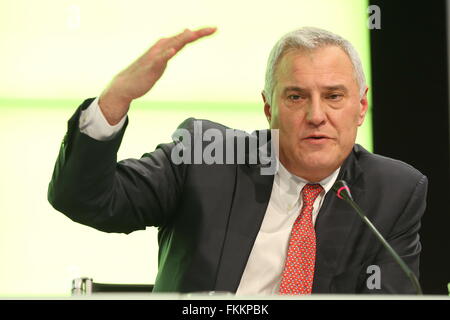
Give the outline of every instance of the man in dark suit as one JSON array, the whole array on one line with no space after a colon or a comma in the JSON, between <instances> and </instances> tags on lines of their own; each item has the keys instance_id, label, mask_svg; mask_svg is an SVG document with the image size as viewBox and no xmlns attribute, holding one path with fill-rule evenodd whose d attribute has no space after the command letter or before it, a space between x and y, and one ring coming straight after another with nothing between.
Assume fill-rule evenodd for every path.
<instances>
[{"instance_id":1,"label":"man in dark suit","mask_svg":"<svg viewBox=\"0 0 450 320\"><path fill-rule=\"evenodd\" d=\"M348 41L328 31L314 28L304 28L287 34L277 42L269 57L263 94L264 111L273 133L261 131L254 135L244 135L245 148L236 148L237 132L213 122L188 119L176 130L173 143L163 144L140 159L128 159L117 163L116 154L128 122L126 114L132 101L149 91L163 73L169 59L187 44L214 32L213 27L194 31L186 30L177 36L161 39L136 61L115 77L99 98L86 100L70 120L49 187L48 198L51 204L73 220L107 232L130 232L152 226L158 227L159 267L154 292L230 291L239 294L377 293L414 293L414 288L402 270L348 204L337 198L331 189L336 180L346 180L354 198L381 233L415 273L419 273L419 256L421 249L418 232L425 207L427 178L406 163L369 153L355 143L357 128L363 123L367 108L367 89L359 56ZM193 154L199 150L204 157L209 146L204 137L213 131L215 146L225 147L225 154L214 153L214 161L196 161ZM272 161L268 163L261 157L253 157L250 147L254 141L259 146L271 146ZM275 162L278 170L263 175L263 170ZM243 162L236 161L240 151L245 153Z\"/></svg>"}]
</instances>

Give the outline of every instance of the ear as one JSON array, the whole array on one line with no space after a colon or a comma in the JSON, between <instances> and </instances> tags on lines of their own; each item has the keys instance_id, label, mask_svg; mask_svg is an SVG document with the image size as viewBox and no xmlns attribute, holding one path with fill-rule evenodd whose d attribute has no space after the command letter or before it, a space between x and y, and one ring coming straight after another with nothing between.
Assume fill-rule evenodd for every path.
<instances>
[{"instance_id":1,"label":"ear","mask_svg":"<svg viewBox=\"0 0 450 320\"><path fill-rule=\"evenodd\" d=\"M267 99L266 99L264 91L262 91L261 94L263 99L264 105L264 112L269 124L271 123L272 113L271 107L268 103Z\"/></svg>"},{"instance_id":2,"label":"ear","mask_svg":"<svg viewBox=\"0 0 450 320\"><path fill-rule=\"evenodd\" d=\"M360 101L360 109L358 119L358 126L360 126L363 124L365 117L366 114L368 110L368 98L367 100L368 87L366 87L364 93L361 98Z\"/></svg>"}]
</instances>

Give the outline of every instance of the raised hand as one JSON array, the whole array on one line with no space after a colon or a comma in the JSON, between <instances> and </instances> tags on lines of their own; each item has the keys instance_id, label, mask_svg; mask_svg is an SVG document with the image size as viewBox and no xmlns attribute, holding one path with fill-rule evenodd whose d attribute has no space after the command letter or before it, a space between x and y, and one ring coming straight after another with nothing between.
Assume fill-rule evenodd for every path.
<instances>
[{"instance_id":1,"label":"raised hand","mask_svg":"<svg viewBox=\"0 0 450 320\"><path fill-rule=\"evenodd\" d=\"M187 44L214 33L217 28L204 28L194 31L187 29L180 33L172 37L160 39L141 56L125 69L116 75L99 97L99 103L101 110L109 124L113 125L118 123L128 111L131 101L144 95L151 89L164 72L169 60Z\"/></svg>"}]
</instances>

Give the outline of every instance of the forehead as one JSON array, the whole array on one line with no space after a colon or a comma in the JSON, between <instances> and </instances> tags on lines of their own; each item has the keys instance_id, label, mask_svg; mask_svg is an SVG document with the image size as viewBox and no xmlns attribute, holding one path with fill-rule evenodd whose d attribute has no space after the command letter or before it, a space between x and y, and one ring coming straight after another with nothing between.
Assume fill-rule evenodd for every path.
<instances>
[{"instance_id":1,"label":"forehead","mask_svg":"<svg viewBox=\"0 0 450 320\"><path fill-rule=\"evenodd\" d=\"M349 85L355 81L355 75L353 66L349 57L342 49L336 46L328 46L311 50L292 50L287 52L281 59L277 67L275 75L276 81L281 83L290 82L307 82L311 81L332 82L338 81Z\"/></svg>"}]
</instances>

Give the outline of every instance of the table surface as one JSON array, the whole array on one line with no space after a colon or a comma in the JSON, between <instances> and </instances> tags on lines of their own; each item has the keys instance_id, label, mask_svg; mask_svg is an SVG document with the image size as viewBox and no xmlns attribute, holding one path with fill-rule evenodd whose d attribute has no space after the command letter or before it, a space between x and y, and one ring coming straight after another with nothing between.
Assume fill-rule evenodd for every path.
<instances>
[{"instance_id":1,"label":"table surface","mask_svg":"<svg viewBox=\"0 0 450 320\"><path fill-rule=\"evenodd\" d=\"M64 297L58 296L52 297L47 296L39 297L35 296L31 297L22 296L18 297L0 297L0 300L231 300L319 300L446 300L450 301L450 296L442 295L385 295L379 294L365 295L329 294L318 294L302 296L281 296L275 295L271 296L267 295L259 295L249 296L219 293L189 293L185 294L167 293L95 293L90 295L68 296Z\"/></svg>"}]
</instances>

